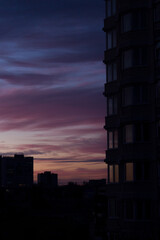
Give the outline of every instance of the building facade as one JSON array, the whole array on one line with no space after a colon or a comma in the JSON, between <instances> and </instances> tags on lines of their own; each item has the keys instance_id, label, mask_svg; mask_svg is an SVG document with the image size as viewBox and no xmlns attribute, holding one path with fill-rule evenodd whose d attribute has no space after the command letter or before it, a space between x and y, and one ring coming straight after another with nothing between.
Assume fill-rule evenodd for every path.
<instances>
[{"instance_id":1,"label":"building facade","mask_svg":"<svg viewBox=\"0 0 160 240\"><path fill-rule=\"evenodd\" d=\"M24 155L17 155L17 154L13 156L15 157L0 156L0 186L6 188L26 187L28 187L32 186L33 182L33 157L24 157Z\"/></svg>"},{"instance_id":2,"label":"building facade","mask_svg":"<svg viewBox=\"0 0 160 240\"><path fill-rule=\"evenodd\" d=\"M47 171L43 173L39 173L38 176L38 184L44 187L57 187L58 185L58 174L52 173L49 171Z\"/></svg>"},{"instance_id":3,"label":"building facade","mask_svg":"<svg viewBox=\"0 0 160 240\"><path fill-rule=\"evenodd\" d=\"M106 191L107 205L105 223L104 238L110 240L137 240L141 239L148 240L155 240L160 239L160 232L159 228L160 218L160 199L159 195L160 177L160 152L159 148L160 144L160 0L105 0L106 4L106 17L104 21L104 31L106 34L106 49L104 58L104 62L106 66L106 81L104 93L107 101L106 108L105 128L107 133L107 148L105 161L107 165L107 183Z\"/></svg>"}]
</instances>

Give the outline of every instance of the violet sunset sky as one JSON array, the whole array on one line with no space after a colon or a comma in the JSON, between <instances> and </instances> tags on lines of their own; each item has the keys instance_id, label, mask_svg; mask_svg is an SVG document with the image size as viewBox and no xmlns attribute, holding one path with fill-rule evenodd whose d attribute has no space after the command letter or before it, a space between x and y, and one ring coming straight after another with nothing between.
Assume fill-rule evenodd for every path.
<instances>
[{"instance_id":1,"label":"violet sunset sky","mask_svg":"<svg viewBox=\"0 0 160 240\"><path fill-rule=\"evenodd\" d=\"M0 96L0 154L5 155L12 155L16 153L23 153L34 157L34 177L36 181L37 172L51 171L59 174L59 183L62 184L72 181L82 182L91 179L95 179L106 178L106 166L104 162L106 145L106 134L103 128L106 108L103 94L105 79L105 67L103 63L103 55L105 47L105 36L102 30L105 12L103 0L0 0Z\"/></svg>"}]
</instances>

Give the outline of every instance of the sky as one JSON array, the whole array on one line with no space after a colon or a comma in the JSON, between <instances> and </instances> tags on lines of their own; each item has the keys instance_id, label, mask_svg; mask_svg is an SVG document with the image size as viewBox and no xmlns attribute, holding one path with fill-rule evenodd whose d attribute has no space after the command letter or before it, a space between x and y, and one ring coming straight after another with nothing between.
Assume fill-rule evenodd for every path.
<instances>
[{"instance_id":1,"label":"sky","mask_svg":"<svg viewBox=\"0 0 160 240\"><path fill-rule=\"evenodd\" d=\"M23 153L27 156L34 156L34 180L36 181L37 173L48 171L58 174L59 184L65 184L71 181L81 183L90 179L99 179L106 178L106 166L104 162L106 145L106 134L104 128L103 129L106 109L103 93L105 80L105 67L103 63L103 59L105 46L105 36L102 30L105 11L104 4L104 0L0 0L0 155L12 155L16 153Z\"/></svg>"}]
</instances>

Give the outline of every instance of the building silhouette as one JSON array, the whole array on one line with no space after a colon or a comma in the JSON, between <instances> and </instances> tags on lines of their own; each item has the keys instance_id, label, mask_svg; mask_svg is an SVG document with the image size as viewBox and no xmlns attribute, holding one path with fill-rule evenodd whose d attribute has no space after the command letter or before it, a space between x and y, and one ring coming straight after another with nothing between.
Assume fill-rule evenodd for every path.
<instances>
[{"instance_id":1,"label":"building silhouette","mask_svg":"<svg viewBox=\"0 0 160 240\"><path fill-rule=\"evenodd\" d=\"M15 154L14 157L8 156L0 156L0 186L6 188L11 188L24 187L28 187L32 186L33 182L33 157L24 157L24 155L19 155Z\"/></svg>"},{"instance_id":2,"label":"building silhouette","mask_svg":"<svg viewBox=\"0 0 160 240\"><path fill-rule=\"evenodd\" d=\"M104 21L104 31L106 34L106 49L104 58L104 62L106 66L106 81L104 94L107 101L107 114L105 120L105 128L107 132L107 148L105 161L107 165L108 173L107 177L108 183L104 194L107 202L104 228L102 232L104 239L113 240L117 240L121 239L126 240L153 240L160 239L160 231L159 227L160 219L160 153L159 149L160 141L160 0L105 0L106 4L106 17Z\"/></svg>"},{"instance_id":3,"label":"building silhouette","mask_svg":"<svg viewBox=\"0 0 160 240\"><path fill-rule=\"evenodd\" d=\"M51 171L47 171L43 173L39 173L38 176L38 184L44 187L57 187L58 185L58 175L50 172Z\"/></svg>"}]
</instances>

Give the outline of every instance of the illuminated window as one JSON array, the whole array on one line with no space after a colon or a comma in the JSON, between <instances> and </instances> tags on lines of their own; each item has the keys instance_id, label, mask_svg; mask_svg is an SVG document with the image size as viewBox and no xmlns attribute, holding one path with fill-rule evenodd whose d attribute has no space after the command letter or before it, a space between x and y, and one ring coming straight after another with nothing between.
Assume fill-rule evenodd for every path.
<instances>
[{"instance_id":1,"label":"illuminated window","mask_svg":"<svg viewBox=\"0 0 160 240\"><path fill-rule=\"evenodd\" d=\"M108 141L108 149L111 149L118 148L118 131L116 130L111 130L110 132L110 129L107 133L108 139L107 143Z\"/></svg>"},{"instance_id":2,"label":"illuminated window","mask_svg":"<svg viewBox=\"0 0 160 240\"><path fill-rule=\"evenodd\" d=\"M124 132L125 136L125 143L133 143L133 126L131 123L130 125L126 125L125 128L125 134Z\"/></svg>"},{"instance_id":3,"label":"illuminated window","mask_svg":"<svg viewBox=\"0 0 160 240\"><path fill-rule=\"evenodd\" d=\"M116 14L116 0L106 0L106 17L110 17Z\"/></svg>"},{"instance_id":4,"label":"illuminated window","mask_svg":"<svg viewBox=\"0 0 160 240\"><path fill-rule=\"evenodd\" d=\"M133 163L126 163L126 174L125 175L127 183L128 182L130 182L134 180L133 166Z\"/></svg>"},{"instance_id":5,"label":"illuminated window","mask_svg":"<svg viewBox=\"0 0 160 240\"><path fill-rule=\"evenodd\" d=\"M113 183L114 179L113 172L113 165L109 165L109 182L112 183Z\"/></svg>"},{"instance_id":6,"label":"illuminated window","mask_svg":"<svg viewBox=\"0 0 160 240\"><path fill-rule=\"evenodd\" d=\"M119 183L119 165L117 164L113 165L110 165L108 166L109 170L108 174L109 176L109 183Z\"/></svg>"},{"instance_id":7,"label":"illuminated window","mask_svg":"<svg viewBox=\"0 0 160 240\"><path fill-rule=\"evenodd\" d=\"M118 183L119 181L119 165L115 165L115 183Z\"/></svg>"}]
</instances>

